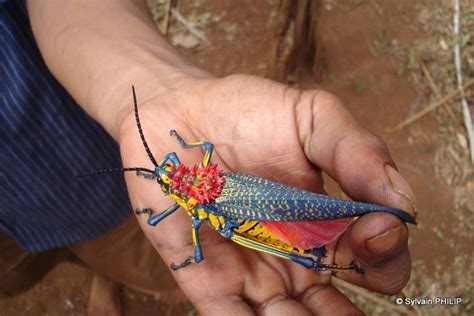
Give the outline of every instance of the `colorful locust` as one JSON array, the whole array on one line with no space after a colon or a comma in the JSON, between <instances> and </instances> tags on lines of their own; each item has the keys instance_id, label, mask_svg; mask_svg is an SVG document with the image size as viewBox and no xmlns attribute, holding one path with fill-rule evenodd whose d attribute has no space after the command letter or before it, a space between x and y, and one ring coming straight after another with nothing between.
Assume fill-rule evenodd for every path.
<instances>
[{"instance_id":1,"label":"colorful locust","mask_svg":"<svg viewBox=\"0 0 474 316\"><path fill-rule=\"evenodd\" d=\"M136 124L148 157L155 166L153 170L139 167L99 170L81 176L86 176L104 173L134 171L139 175L149 179L156 179L163 192L176 202L161 213L153 214L151 209L136 210L136 214L148 214L148 224L156 225L182 207L192 219L192 239L194 247L194 255L189 257L179 264L172 264L171 268L175 270L186 266L191 263L199 263L204 259L199 237L199 230L203 222L208 222L218 233L239 245L287 259L318 271L330 270L335 271L362 271L354 262L347 265L327 264L322 262L325 252L324 245L340 236L351 223L353 217L373 212L385 212L395 215L405 222L415 224L414 218L408 213L401 210L377 205L339 199L306 191L247 174L224 172L215 163L211 163L214 145L206 141L190 143L185 142L174 129L169 133L176 138L183 148L203 147L205 156L201 162L190 167L183 165L175 152L166 154L161 162L157 162L150 150L143 133L140 121L135 90L132 88Z\"/></svg>"}]
</instances>

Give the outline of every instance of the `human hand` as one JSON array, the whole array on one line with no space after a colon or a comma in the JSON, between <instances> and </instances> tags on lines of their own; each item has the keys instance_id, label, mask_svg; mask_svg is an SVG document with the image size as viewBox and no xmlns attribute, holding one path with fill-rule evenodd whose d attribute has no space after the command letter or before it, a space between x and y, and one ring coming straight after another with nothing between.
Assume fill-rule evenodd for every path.
<instances>
[{"instance_id":1,"label":"human hand","mask_svg":"<svg viewBox=\"0 0 474 316\"><path fill-rule=\"evenodd\" d=\"M393 164L383 144L359 126L337 100L325 93L316 91L302 92L271 81L248 76L233 76L222 79L214 79L181 58L173 48L159 35L143 1L66 1L59 7L55 1L28 1L28 10L33 31L45 62L54 75L83 108L120 143L124 165L151 167L137 132L127 87L134 83L138 92L143 128L153 153L157 158L171 151L177 151L183 162L188 164L202 160L202 153L198 149L182 150L174 138L168 136L171 129L176 129L187 141L208 140L216 145L214 160L227 170L246 172L316 191L324 189L320 169L332 176L348 195L355 199L410 210L410 202L395 191L410 194L409 185L389 166ZM247 315L254 312L273 315L295 313L299 315L314 313L329 314L336 310L340 313L348 313L357 309L331 285L329 276L280 259L236 246L203 225L201 235L205 261L173 273L178 283L198 309L205 314ZM347 264L354 259L367 272L363 275L350 273L339 275L356 284L384 293L397 293L408 279L410 271L410 260L407 248L407 227L396 218L387 214L368 214L359 219L329 248L328 262ZM166 263L179 262L192 254L189 217L183 212L178 212L155 227L148 226L144 216L138 218L144 230ZM156 213L173 203L163 195L155 183L128 173L126 177L132 203L136 208L152 207ZM189 75L206 79L190 79Z\"/></svg>"},{"instance_id":2,"label":"human hand","mask_svg":"<svg viewBox=\"0 0 474 316\"><path fill-rule=\"evenodd\" d=\"M198 149L182 149L174 137L169 137L169 130L175 129L189 142L207 140L215 145L213 160L226 170L244 172L318 192L324 192L321 169L330 175L352 199L404 209L413 214L411 189L397 172L385 146L379 139L360 127L336 98L322 91L300 91L272 81L250 76L236 75L220 79L191 79L184 81L169 93L155 93L137 86L140 116L144 133L153 154L159 160L165 153L176 151L182 162L188 165L202 160L202 151ZM199 311L207 315L243 315L260 314L283 315L294 313L298 315L352 313L359 311L349 300L330 284L330 274L316 272L289 261L243 248L225 239L204 224L199 232L205 260L173 272L177 282ZM378 213L362 216L336 241L328 245L327 263L348 264L353 260L365 270L365 275L352 272L338 276L353 283L378 292L393 294L400 291L410 276L410 257L407 245L407 226L390 214ZM181 262L193 253L191 238L191 221L186 213L178 211L155 227L149 226L144 215L138 217L140 225L167 264ZM130 112L121 123L119 138L124 166L152 168L138 134L134 114ZM147 181L133 174L127 174L126 179L132 203L136 208L151 207L156 213L170 206L174 201L162 194L155 181Z\"/></svg>"}]
</instances>

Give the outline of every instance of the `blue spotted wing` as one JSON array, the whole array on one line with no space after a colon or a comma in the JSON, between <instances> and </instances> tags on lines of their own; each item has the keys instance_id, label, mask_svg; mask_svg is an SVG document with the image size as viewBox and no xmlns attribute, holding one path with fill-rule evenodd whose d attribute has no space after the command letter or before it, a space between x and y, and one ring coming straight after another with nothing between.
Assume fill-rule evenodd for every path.
<instances>
[{"instance_id":1,"label":"blue spotted wing","mask_svg":"<svg viewBox=\"0 0 474 316\"><path fill-rule=\"evenodd\" d=\"M215 201L218 212L224 215L238 218L262 221L294 222L303 221L315 221L353 217L376 211L390 213L409 223L416 223L411 215L401 210L378 205L340 199L310 192L251 175L240 173L224 173L225 182L220 195Z\"/></svg>"},{"instance_id":2,"label":"blue spotted wing","mask_svg":"<svg viewBox=\"0 0 474 316\"><path fill-rule=\"evenodd\" d=\"M217 213L228 217L258 221L281 240L303 249L323 246L339 237L352 222L352 217L375 211L387 212L395 215L407 222L416 223L410 214L400 210L377 205L339 199L306 191L254 176L240 173L224 173L225 183L221 193L214 203Z\"/></svg>"}]
</instances>

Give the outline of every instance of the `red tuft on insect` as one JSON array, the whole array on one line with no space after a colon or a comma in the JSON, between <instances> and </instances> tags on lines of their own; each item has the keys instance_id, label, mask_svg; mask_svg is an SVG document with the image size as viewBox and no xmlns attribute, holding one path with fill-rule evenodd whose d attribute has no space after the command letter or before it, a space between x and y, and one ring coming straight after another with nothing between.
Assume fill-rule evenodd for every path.
<instances>
[{"instance_id":1,"label":"red tuft on insect","mask_svg":"<svg viewBox=\"0 0 474 316\"><path fill-rule=\"evenodd\" d=\"M198 203L208 203L212 201L220 195L224 183L223 170L219 169L216 163L209 163L209 165L205 167L201 164L192 166L191 168L187 167L183 164L178 165L175 169L171 171L168 175L171 181L170 187L174 192L179 193L182 198L191 197L198 201Z\"/></svg>"}]
</instances>

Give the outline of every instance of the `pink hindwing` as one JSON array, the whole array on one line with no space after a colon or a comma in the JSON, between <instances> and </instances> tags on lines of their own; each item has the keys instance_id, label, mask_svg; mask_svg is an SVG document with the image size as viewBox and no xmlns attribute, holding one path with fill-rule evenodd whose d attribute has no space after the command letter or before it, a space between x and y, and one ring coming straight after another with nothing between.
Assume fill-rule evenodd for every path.
<instances>
[{"instance_id":1,"label":"pink hindwing","mask_svg":"<svg viewBox=\"0 0 474 316\"><path fill-rule=\"evenodd\" d=\"M319 248L335 240L349 227L353 220L352 218L341 218L339 219L303 222L261 222L262 225L280 240L301 249Z\"/></svg>"}]
</instances>

